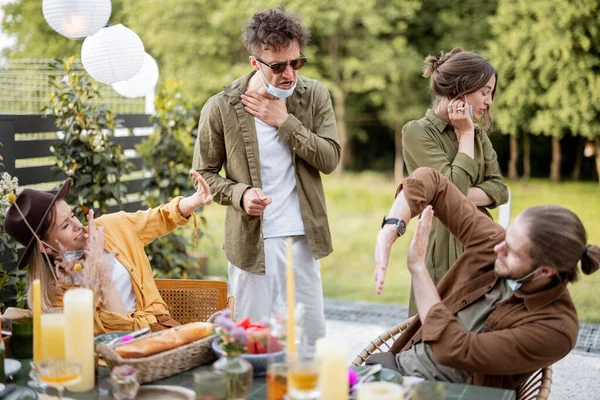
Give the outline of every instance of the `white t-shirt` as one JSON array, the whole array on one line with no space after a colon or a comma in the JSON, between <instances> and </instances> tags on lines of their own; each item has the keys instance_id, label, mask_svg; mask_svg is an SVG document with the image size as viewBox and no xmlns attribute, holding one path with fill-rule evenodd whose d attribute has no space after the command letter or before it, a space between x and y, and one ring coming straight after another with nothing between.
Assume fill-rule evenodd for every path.
<instances>
[{"instance_id":1,"label":"white t-shirt","mask_svg":"<svg viewBox=\"0 0 600 400\"><path fill-rule=\"evenodd\" d=\"M111 254L105 253L107 265L111 274L111 279L124 305L126 310L136 310L136 299L132 284L130 275L125 266L121 263Z\"/></svg>"},{"instance_id":2,"label":"white t-shirt","mask_svg":"<svg viewBox=\"0 0 600 400\"><path fill-rule=\"evenodd\" d=\"M275 127L269 125L255 117L255 122L259 148L262 189L266 196L272 198L272 203L266 207L263 213L262 226L264 238L304 235L305 231L301 215L296 185L295 169L292 160L292 155L288 146L278 135Z\"/></svg>"}]
</instances>

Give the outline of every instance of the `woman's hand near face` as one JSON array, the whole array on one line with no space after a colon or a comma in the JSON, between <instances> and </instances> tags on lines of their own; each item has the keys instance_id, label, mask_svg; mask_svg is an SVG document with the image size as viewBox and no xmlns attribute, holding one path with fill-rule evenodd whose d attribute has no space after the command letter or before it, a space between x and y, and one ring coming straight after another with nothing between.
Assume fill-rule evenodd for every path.
<instances>
[{"instance_id":1,"label":"woman's hand near face","mask_svg":"<svg viewBox=\"0 0 600 400\"><path fill-rule=\"evenodd\" d=\"M473 140L474 134L474 124L468 112L469 104L461 99L453 99L448 104L447 108L449 120L451 124L454 127L459 143L462 139Z\"/></svg>"}]
</instances>

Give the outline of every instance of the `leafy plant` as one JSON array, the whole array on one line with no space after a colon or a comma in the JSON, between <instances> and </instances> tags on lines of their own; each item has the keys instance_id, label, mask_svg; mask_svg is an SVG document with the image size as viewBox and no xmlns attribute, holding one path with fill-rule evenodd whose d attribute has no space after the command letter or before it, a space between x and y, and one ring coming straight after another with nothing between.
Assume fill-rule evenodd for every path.
<instances>
[{"instance_id":1,"label":"leafy plant","mask_svg":"<svg viewBox=\"0 0 600 400\"><path fill-rule=\"evenodd\" d=\"M10 194L14 195L18 186L18 179L5 172L0 179L0 264L15 261L17 257L17 252L16 248L17 244L3 229L5 217L9 207L11 206L7 196Z\"/></svg>"},{"instance_id":2,"label":"leafy plant","mask_svg":"<svg viewBox=\"0 0 600 400\"><path fill-rule=\"evenodd\" d=\"M199 117L199 111L190 100L182 95L182 81L168 80L155 99L156 113L151 119L154 123L154 132L143 142L135 147L142 159L144 168L150 172L149 177L144 183L145 201L151 208L170 201L173 197L191 192L194 188L188 173L195 140L194 130ZM177 232L155 240L146 247L146 252L158 277L176 278L186 276L201 278L200 273L195 268L199 261L188 254L187 249L191 245L188 239ZM202 232L196 228L195 236L201 236Z\"/></svg>"},{"instance_id":3,"label":"leafy plant","mask_svg":"<svg viewBox=\"0 0 600 400\"><path fill-rule=\"evenodd\" d=\"M101 213L107 213L109 201L115 200L120 206L128 189L120 178L132 169L132 164L127 161L120 146L111 141L115 127L115 117L105 105L97 105L100 98L98 84L82 72L77 72L72 69L74 57L61 61L57 60L50 64L51 67L64 72L64 77L50 77L51 92L48 93L49 101L42 111L46 115L56 116L56 125L63 133L62 141L50 148L57 159L56 176L61 170L74 181L67 202L78 205L84 215L89 207L93 207Z\"/></svg>"},{"instance_id":4,"label":"leafy plant","mask_svg":"<svg viewBox=\"0 0 600 400\"><path fill-rule=\"evenodd\" d=\"M16 270L9 272L5 270L0 272L0 312L4 310L5 306L10 305L14 305L19 308L25 308L27 297L27 289L25 275L27 270Z\"/></svg>"}]
</instances>

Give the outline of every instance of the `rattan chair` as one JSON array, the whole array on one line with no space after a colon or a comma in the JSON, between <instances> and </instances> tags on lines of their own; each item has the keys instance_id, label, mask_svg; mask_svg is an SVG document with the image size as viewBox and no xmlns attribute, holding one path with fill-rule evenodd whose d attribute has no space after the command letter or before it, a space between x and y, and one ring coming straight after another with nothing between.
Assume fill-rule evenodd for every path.
<instances>
[{"instance_id":1,"label":"rattan chair","mask_svg":"<svg viewBox=\"0 0 600 400\"><path fill-rule=\"evenodd\" d=\"M199 321L207 321L213 314L228 307L233 312L233 296L227 296L227 283L222 281L183 279L155 279L155 281L162 299L166 302L171 317L182 324Z\"/></svg>"},{"instance_id":2,"label":"rattan chair","mask_svg":"<svg viewBox=\"0 0 600 400\"><path fill-rule=\"evenodd\" d=\"M550 393L552 378L552 368L549 366L536 371L523 383L517 389L517 400L547 400ZM408 327L415 319L414 315L412 318L402 321L393 327L387 330L375 338L355 359L352 364L356 366L362 365L370 355L380 352L385 352L390 350L393 343Z\"/></svg>"}]
</instances>

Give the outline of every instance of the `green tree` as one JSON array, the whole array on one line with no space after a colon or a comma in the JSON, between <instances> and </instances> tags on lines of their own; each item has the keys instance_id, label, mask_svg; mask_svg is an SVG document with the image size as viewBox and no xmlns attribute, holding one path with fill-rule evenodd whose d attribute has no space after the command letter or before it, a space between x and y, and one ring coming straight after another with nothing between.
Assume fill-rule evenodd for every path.
<instances>
[{"instance_id":1,"label":"green tree","mask_svg":"<svg viewBox=\"0 0 600 400\"><path fill-rule=\"evenodd\" d=\"M379 1L375 0L357 1L338 0L326 2L309 2L294 0L287 3L287 7L302 16L305 23L312 32L312 40L306 52L310 60L307 66L307 74L323 81L331 92L342 150L341 168L352 163L350 143L350 133L346 125L346 111L348 104L349 95L366 94L386 90L389 84L394 84L394 77L401 73L405 55L409 46L404 35L408 24L413 19L419 5L419 1Z\"/></svg>"},{"instance_id":2,"label":"green tree","mask_svg":"<svg viewBox=\"0 0 600 400\"><path fill-rule=\"evenodd\" d=\"M151 207L156 207L169 201L175 196L184 195L194 190L188 171L195 141L194 133L198 122L200 111L182 93L182 81L168 80L155 99L156 113L151 118L154 122L154 132L135 148L142 157L144 170L149 171L149 176L144 184L146 204ZM197 279L202 277L197 268L199 260L186 251L191 245L184 234L173 233L155 240L144 248L158 277L179 278L186 276ZM202 232L195 226L194 238Z\"/></svg>"},{"instance_id":3,"label":"green tree","mask_svg":"<svg viewBox=\"0 0 600 400\"><path fill-rule=\"evenodd\" d=\"M114 200L121 205L128 188L121 180L122 176L131 170L132 166L126 159L121 147L110 140L115 128L115 117L105 105L98 105L93 102L99 98L98 84L82 72L73 72L72 67L74 57L61 61L55 61L52 65L55 69L62 70L65 74L63 78L57 77L50 77L51 91L48 95L49 101L43 112L56 118L56 126L64 135L61 141L51 147L57 162L56 172L62 171L73 180L73 189L69 192L68 202L79 206L84 215L91 206L103 214L108 211L109 202Z\"/></svg>"},{"instance_id":4,"label":"green tree","mask_svg":"<svg viewBox=\"0 0 600 400\"><path fill-rule=\"evenodd\" d=\"M490 20L496 37L490 42L490 53L497 64L500 75L500 86L503 92L502 100L498 107L498 121L502 129L514 134L518 131L552 136L552 151L551 180L560 180L560 165L561 159L560 138L566 134L581 135L591 139L600 137L600 32L598 18L600 3L596 0L582 0L575 2L564 0L500 0L496 16ZM598 169L600 176L600 163Z\"/></svg>"}]
</instances>

